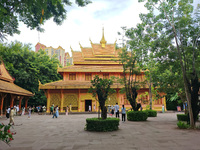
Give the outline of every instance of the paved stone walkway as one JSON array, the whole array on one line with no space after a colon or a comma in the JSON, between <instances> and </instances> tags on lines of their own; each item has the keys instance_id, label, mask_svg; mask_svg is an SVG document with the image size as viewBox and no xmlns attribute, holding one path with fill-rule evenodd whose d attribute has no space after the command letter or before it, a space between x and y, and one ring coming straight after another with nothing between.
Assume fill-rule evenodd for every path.
<instances>
[{"instance_id":1,"label":"paved stone walkway","mask_svg":"<svg viewBox=\"0 0 200 150\"><path fill-rule=\"evenodd\" d=\"M176 117L176 113L158 113L158 117L152 118L148 118L148 121L144 122L131 122L127 121L124 123L120 122L119 130L112 132L106 132L102 133L85 131L84 128L86 123L85 118L97 117L97 114L80 114L72 115L64 116L66 115L61 115L57 118L52 119L52 116L48 115L32 115L30 120L27 117L27 115L23 116L15 116L15 124L16 124L12 130L18 132L14 137L15 139L11 143L10 147L4 143L0 141L0 150L68 150L200 150L200 130L183 130L177 129L176 124L177 122ZM0 121L1 123L8 124L8 119L7 121L4 116Z\"/></svg>"}]
</instances>

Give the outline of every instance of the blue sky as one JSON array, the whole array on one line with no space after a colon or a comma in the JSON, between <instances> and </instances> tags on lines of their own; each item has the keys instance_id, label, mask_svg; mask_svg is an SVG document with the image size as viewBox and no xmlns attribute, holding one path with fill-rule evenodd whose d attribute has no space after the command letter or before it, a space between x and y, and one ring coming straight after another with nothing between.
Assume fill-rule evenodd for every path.
<instances>
[{"instance_id":1,"label":"blue sky","mask_svg":"<svg viewBox=\"0 0 200 150\"><path fill-rule=\"evenodd\" d=\"M24 43L28 43L32 44L32 51L39 40L42 44L56 48L60 46L64 48L66 52L71 52L70 46L75 50L80 50L79 41L83 47L90 47L90 43L89 39L91 39L93 43L99 43L101 39L102 35L102 27L104 27L105 37L108 43L114 43L116 39L120 44L119 38L116 32L121 31L122 26L132 27L139 23L139 13L144 12L146 10L142 4L137 2L137 0L92 0L92 4L90 4L85 7L79 7L75 4L72 5L72 7L67 7L67 18L60 27L51 20L46 21L43 27L46 31L43 33L39 33L40 40L38 37L38 32L35 30L31 30L27 28L22 22L19 27L21 34L11 37L7 36L8 42L12 41L17 40Z\"/></svg>"},{"instance_id":2,"label":"blue sky","mask_svg":"<svg viewBox=\"0 0 200 150\"><path fill-rule=\"evenodd\" d=\"M75 4L72 5L72 7L67 7L67 18L60 27L51 20L46 21L42 27L45 29L45 33L39 33L39 39L38 36L38 32L35 30L31 30L27 28L23 23L20 23L20 27L21 35L15 35L12 37L7 36L8 42L12 41L17 40L24 43L28 43L32 44L32 50L34 50L34 46L39 42L49 47L50 46L56 48L60 46L64 48L66 52L71 52L70 46L75 50L80 51L79 41L83 47L90 47L90 43L89 39L91 39L93 43L99 43L101 39L102 35L102 27L104 27L105 38L107 41L107 43L114 43L117 38L117 43L120 43L120 38L116 32L121 31L121 26L133 27L137 26L135 25L140 22L139 15L141 13L145 13L147 12L144 7L144 3L138 3L137 0L92 0L92 4L90 4L85 7L79 7ZM198 0L193 0L197 4Z\"/></svg>"}]
</instances>

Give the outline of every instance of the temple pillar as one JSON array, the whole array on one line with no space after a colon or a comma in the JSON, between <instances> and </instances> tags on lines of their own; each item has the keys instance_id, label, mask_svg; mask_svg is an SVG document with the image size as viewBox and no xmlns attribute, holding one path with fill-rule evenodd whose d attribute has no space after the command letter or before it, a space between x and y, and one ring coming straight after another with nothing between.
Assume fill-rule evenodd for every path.
<instances>
[{"instance_id":1,"label":"temple pillar","mask_svg":"<svg viewBox=\"0 0 200 150\"><path fill-rule=\"evenodd\" d=\"M16 95L11 94L10 104L10 108L12 108L14 103L14 99L16 98Z\"/></svg>"},{"instance_id":2,"label":"temple pillar","mask_svg":"<svg viewBox=\"0 0 200 150\"><path fill-rule=\"evenodd\" d=\"M45 94L47 98L47 113L51 112L50 111L50 94L48 89L45 93Z\"/></svg>"},{"instance_id":3,"label":"temple pillar","mask_svg":"<svg viewBox=\"0 0 200 150\"><path fill-rule=\"evenodd\" d=\"M63 104L64 98L63 89L61 89L61 104L60 108L61 110L59 111L64 112L63 109Z\"/></svg>"},{"instance_id":4,"label":"temple pillar","mask_svg":"<svg viewBox=\"0 0 200 150\"><path fill-rule=\"evenodd\" d=\"M0 112L2 117L3 113L3 106L4 98L5 98L7 94L1 93L0 94Z\"/></svg>"},{"instance_id":5,"label":"temple pillar","mask_svg":"<svg viewBox=\"0 0 200 150\"><path fill-rule=\"evenodd\" d=\"M20 95L19 102L19 110L21 114L21 105L22 99L25 97L21 96Z\"/></svg>"},{"instance_id":6,"label":"temple pillar","mask_svg":"<svg viewBox=\"0 0 200 150\"><path fill-rule=\"evenodd\" d=\"M80 103L80 88L78 91L78 112L80 112L80 106L81 108ZM91 105L91 107L92 107L92 106Z\"/></svg>"},{"instance_id":7,"label":"temple pillar","mask_svg":"<svg viewBox=\"0 0 200 150\"><path fill-rule=\"evenodd\" d=\"M25 110L27 110L28 106L28 99L30 98L26 97L25 100Z\"/></svg>"}]
</instances>

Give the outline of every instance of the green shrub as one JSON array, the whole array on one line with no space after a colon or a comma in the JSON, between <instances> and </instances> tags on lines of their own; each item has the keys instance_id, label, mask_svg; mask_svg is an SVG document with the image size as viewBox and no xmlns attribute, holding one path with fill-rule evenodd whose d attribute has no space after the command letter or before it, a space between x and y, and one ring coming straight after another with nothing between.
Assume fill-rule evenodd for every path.
<instances>
[{"instance_id":1,"label":"green shrub","mask_svg":"<svg viewBox=\"0 0 200 150\"><path fill-rule=\"evenodd\" d=\"M190 126L187 124L183 122L179 121L177 124L177 126L181 129L188 129Z\"/></svg>"},{"instance_id":2,"label":"green shrub","mask_svg":"<svg viewBox=\"0 0 200 150\"><path fill-rule=\"evenodd\" d=\"M178 121L187 121L188 119L188 115L186 114L177 114L177 117Z\"/></svg>"},{"instance_id":3,"label":"green shrub","mask_svg":"<svg viewBox=\"0 0 200 150\"><path fill-rule=\"evenodd\" d=\"M147 113L149 118L150 117L157 117L157 111L153 110L145 110Z\"/></svg>"},{"instance_id":4,"label":"green shrub","mask_svg":"<svg viewBox=\"0 0 200 150\"><path fill-rule=\"evenodd\" d=\"M145 111L131 111L127 112L127 120L130 121L146 121L148 117L148 113Z\"/></svg>"},{"instance_id":5,"label":"green shrub","mask_svg":"<svg viewBox=\"0 0 200 150\"><path fill-rule=\"evenodd\" d=\"M97 131L102 132L113 131L118 130L119 123L120 119L116 118L108 118L104 120L96 118L87 118L86 121L86 127L85 129L89 131Z\"/></svg>"},{"instance_id":6,"label":"green shrub","mask_svg":"<svg viewBox=\"0 0 200 150\"><path fill-rule=\"evenodd\" d=\"M180 121L188 121L188 114L177 114L177 120ZM199 115L197 115L197 121L199 119Z\"/></svg>"}]
</instances>

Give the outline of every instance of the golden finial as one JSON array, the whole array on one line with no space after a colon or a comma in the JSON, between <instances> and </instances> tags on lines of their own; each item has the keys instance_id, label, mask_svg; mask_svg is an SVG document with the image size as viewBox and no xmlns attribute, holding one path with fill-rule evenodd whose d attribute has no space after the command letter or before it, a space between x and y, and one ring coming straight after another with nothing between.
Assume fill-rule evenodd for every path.
<instances>
[{"instance_id":1,"label":"golden finial","mask_svg":"<svg viewBox=\"0 0 200 150\"><path fill-rule=\"evenodd\" d=\"M104 46L105 48L105 46L107 42L105 39L104 34L104 27L102 30L102 38L100 42L103 48Z\"/></svg>"},{"instance_id":2,"label":"golden finial","mask_svg":"<svg viewBox=\"0 0 200 150\"><path fill-rule=\"evenodd\" d=\"M42 85L39 79L38 78L39 85Z\"/></svg>"},{"instance_id":3,"label":"golden finial","mask_svg":"<svg viewBox=\"0 0 200 150\"><path fill-rule=\"evenodd\" d=\"M72 53L73 51L73 50L71 46L70 47Z\"/></svg>"},{"instance_id":4,"label":"golden finial","mask_svg":"<svg viewBox=\"0 0 200 150\"><path fill-rule=\"evenodd\" d=\"M117 38L114 43L115 45L117 41Z\"/></svg>"},{"instance_id":5,"label":"golden finial","mask_svg":"<svg viewBox=\"0 0 200 150\"><path fill-rule=\"evenodd\" d=\"M82 49L83 48L80 43L79 41L80 48Z\"/></svg>"}]
</instances>

